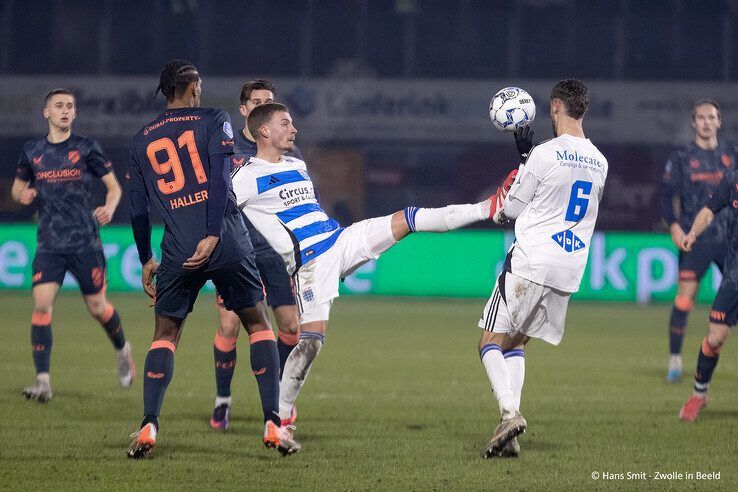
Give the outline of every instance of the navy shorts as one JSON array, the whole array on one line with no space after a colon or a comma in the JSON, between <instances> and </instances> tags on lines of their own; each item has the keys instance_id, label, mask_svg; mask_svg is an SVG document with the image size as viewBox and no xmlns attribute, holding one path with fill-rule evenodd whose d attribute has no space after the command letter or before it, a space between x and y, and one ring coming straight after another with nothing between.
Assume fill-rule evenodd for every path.
<instances>
[{"instance_id":1,"label":"navy shorts","mask_svg":"<svg viewBox=\"0 0 738 492\"><path fill-rule=\"evenodd\" d=\"M679 280L692 280L697 281L701 280L711 263L715 263L721 272L723 271L725 257L728 249L725 243L713 241L701 241L697 240L691 252L680 252L679 257Z\"/></svg>"},{"instance_id":2,"label":"navy shorts","mask_svg":"<svg viewBox=\"0 0 738 492\"><path fill-rule=\"evenodd\" d=\"M295 305L294 291L291 278L286 269L284 261L279 255L265 255L256 257L256 264L264 284L267 302L273 308L288 305Z\"/></svg>"},{"instance_id":3,"label":"navy shorts","mask_svg":"<svg viewBox=\"0 0 738 492\"><path fill-rule=\"evenodd\" d=\"M257 252L256 259L256 264L259 274L264 285L264 292L268 305L273 308L277 308L283 306L291 306L295 305L294 293L292 280L286 269L284 261L278 254L273 254L259 255ZM224 304L218 290L217 301L218 305L222 306Z\"/></svg>"},{"instance_id":4,"label":"navy shorts","mask_svg":"<svg viewBox=\"0 0 738 492\"><path fill-rule=\"evenodd\" d=\"M45 252L37 252L32 265L32 286L50 282L62 284L68 270L76 279L83 295L93 295L99 293L105 288L106 280L106 264L104 252L93 250L85 253L72 254Z\"/></svg>"},{"instance_id":5,"label":"navy shorts","mask_svg":"<svg viewBox=\"0 0 738 492\"><path fill-rule=\"evenodd\" d=\"M723 273L723 277L710 312L709 320L714 323L725 324L731 327L735 326L738 319L738 259L734 254L730 254Z\"/></svg>"},{"instance_id":6,"label":"navy shorts","mask_svg":"<svg viewBox=\"0 0 738 492\"><path fill-rule=\"evenodd\" d=\"M208 280L212 280L227 309L235 311L254 306L264 299L263 290L260 278L252 257L248 256L239 262L213 271L199 271L182 273L170 271L160 266L156 276L156 292L155 311L159 314L175 318L184 319L192 310L200 290Z\"/></svg>"}]
</instances>

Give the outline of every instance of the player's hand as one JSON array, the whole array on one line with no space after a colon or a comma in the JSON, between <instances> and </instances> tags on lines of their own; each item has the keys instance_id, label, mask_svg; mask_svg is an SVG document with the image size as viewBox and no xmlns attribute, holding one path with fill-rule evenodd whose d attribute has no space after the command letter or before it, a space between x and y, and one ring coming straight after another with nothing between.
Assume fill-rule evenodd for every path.
<instances>
[{"instance_id":1,"label":"player's hand","mask_svg":"<svg viewBox=\"0 0 738 492\"><path fill-rule=\"evenodd\" d=\"M199 268L206 264L209 259L219 240L219 237L215 236L207 236L198 243L195 253L183 263L183 269L194 270Z\"/></svg>"},{"instance_id":2,"label":"player's hand","mask_svg":"<svg viewBox=\"0 0 738 492\"><path fill-rule=\"evenodd\" d=\"M19 199L21 204L26 206L31 204L35 199L37 195L37 190L34 188L27 188L21 191Z\"/></svg>"},{"instance_id":3,"label":"player's hand","mask_svg":"<svg viewBox=\"0 0 738 492\"><path fill-rule=\"evenodd\" d=\"M145 292L151 299L155 299L156 291L155 278L158 268L158 263L153 256L147 263L143 265L142 270L142 284Z\"/></svg>"},{"instance_id":4,"label":"player's hand","mask_svg":"<svg viewBox=\"0 0 738 492\"><path fill-rule=\"evenodd\" d=\"M690 232L684 236L681 244L680 245L680 249L685 252L690 252L697 239L694 233Z\"/></svg>"},{"instance_id":5,"label":"player's hand","mask_svg":"<svg viewBox=\"0 0 738 492\"><path fill-rule=\"evenodd\" d=\"M115 210L111 207L105 206L100 206L93 211L93 215L100 225L102 226L106 225L111 222Z\"/></svg>"},{"instance_id":6,"label":"player's hand","mask_svg":"<svg viewBox=\"0 0 738 492\"><path fill-rule=\"evenodd\" d=\"M678 223L673 223L670 227L671 238L673 243L677 248L682 249L684 241L686 235L681 227Z\"/></svg>"},{"instance_id":7,"label":"player's hand","mask_svg":"<svg viewBox=\"0 0 738 492\"><path fill-rule=\"evenodd\" d=\"M530 126L527 125L514 131L514 135L516 146L521 159L520 162L525 163L533 146L533 138L534 132Z\"/></svg>"}]
</instances>

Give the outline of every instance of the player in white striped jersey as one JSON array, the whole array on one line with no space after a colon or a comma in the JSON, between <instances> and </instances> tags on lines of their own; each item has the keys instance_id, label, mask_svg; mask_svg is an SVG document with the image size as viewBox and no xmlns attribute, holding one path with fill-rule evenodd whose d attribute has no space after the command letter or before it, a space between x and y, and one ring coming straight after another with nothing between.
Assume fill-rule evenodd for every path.
<instances>
[{"instance_id":1,"label":"player in white striped jersey","mask_svg":"<svg viewBox=\"0 0 738 492\"><path fill-rule=\"evenodd\" d=\"M305 164L302 160L283 155L293 149L296 132L287 107L273 103L258 106L249 114L248 127L257 144L257 154L233 174L232 181L238 204L251 222L283 258L294 279L300 317L300 340L286 361L281 382L279 411L283 424L289 426L292 407L324 340L332 302L338 295L339 281L367 262L374 259L410 233L417 231L444 232L490 218L491 200L475 204L455 205L434 209L410 207L384 217L368 219L343 228L323 211L318 202Z\"/></svg>"},{"instance_id":2,"label":"player in white striped jersey","mask_svg":"<svg viewBox=\"0 0 738 492\"><path fill-rule=\"evenodd\" d=\"M569 296L578 290L583 275L608 170L607 160L584 134L582 123L589 104L589 91L580 80L566 79L556 84L551 92L550 114L556 137L537 146L530 151L533 142L516 135L520 154L530 152L507 193L504 187L493 200L493 215L496 223L516 219L515 239L479 323L483 330L479 345L479 353L501 411L501 422L483 451L483 457L504 456L517 456L519 449L516 437L527 429L527 424L519 409L525 369L524 346L532 338L538 338L557 346L562 339Z\"/></svg>"}]
</instances>

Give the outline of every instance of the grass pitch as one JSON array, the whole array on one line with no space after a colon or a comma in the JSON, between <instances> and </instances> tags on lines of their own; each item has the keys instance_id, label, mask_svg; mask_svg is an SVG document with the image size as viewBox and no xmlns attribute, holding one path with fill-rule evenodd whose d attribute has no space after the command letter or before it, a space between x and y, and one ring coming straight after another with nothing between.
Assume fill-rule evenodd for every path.
<instances>
[{"instance_id":1,"label":"grass pitch","mask_svg":"<svg viewBox=\"0 0 738 492\"><path fill-rule=\"evenodd\" d=\"M298 437L304 445L301 454L284 458L260 445L262 425L256 386L249 369L246 337L239 345L239 361L234 379L231 429L225 433L212 432L208 423L214 397L212 345L217 319L212 296L203 296L188 321L176 359L175 373L163 407L159 440L154 460L132 461L123 457L130 433L136 430L142 411L142 386L140 377L129 391L118 388L113 350L100 327L87 315L78 294L60 294L55 311L51 379L55 398L45 406L22 399L20 389L34 379L29 343L30 293L3 293L0 326L0 487L31 489L339 489L363 490L384 489L497 489L534 490L584 488L722 488L735 490L738 485L738 362L734 340L725 347L712 385L709 406L695 425L678 422L678 410L690 393L699 341L706 331L706 308L693 312L685 345L685 380L676 386L665 384L668 306L651 307L576 303L570 306L565 339L558 348L533 340L528 349L522 409L530 428L521 440L522 456L512 460L482 460L478 454L497 423L498 410L476 351L479 330L476 325L484 300L340 299L334 306L327 341L299 398ZM143 295L110 294L119 311L140 372L152 334L152 311ZM697 473L720 472L720 480L697 480ZM656 480L656 473L671 473L672 479Z\"/></svg>"}]
</instances>

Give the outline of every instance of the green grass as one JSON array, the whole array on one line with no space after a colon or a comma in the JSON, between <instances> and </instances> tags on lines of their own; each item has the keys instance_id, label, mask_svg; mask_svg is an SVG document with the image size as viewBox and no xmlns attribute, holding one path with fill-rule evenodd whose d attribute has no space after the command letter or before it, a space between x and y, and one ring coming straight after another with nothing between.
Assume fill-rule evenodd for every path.
<instances>
[{"instance_id":1,"label":"green grass","mask_svg":"<svg viewBox=\"0 0 738 492\"><path fill-rule=\"evenodd\" d=\"M153 460L133 461L124 458L129 433L135 431L143 409L140 379L128 392L118 387L112 348L100 328L85 312L78 295L61 294L55 308L52 365L53 400L45 406L23 400L19 390L34 379L28 335L31 304L29 293L4 293L0 299L0 440L0 487L72 489L415 489L504 489L636 488L651 487L736 489L737 485L738 363L733 345L726 346L712 385L710 405L696 424L679 423L676 413L689 394L699 341L705 332L706 309L694 311L685 344L685 380L677 386L664 383L668 308L576 303L570 307L564 342L557 348L535 340L529 347L522 407L530 429L521 440L522 456L514 460L483 460L478 453L496 425L498 410L476 351L479 330L476 325L484 300L340 299L334 306L328 338L299 399L298 435L304 451L286 459L260 445L261 419L255 384L249 370L247 347L243 342L234 382L234 409L229 433L212 433L208 424L214 396L212 341L217 320L212 297L203 295L187 324L177 356L175 375L165 400L156 455ZM143 296L110 294L120 312L140 371L151 338L153 314ZM591 472L721 472L721 481L592 481Z\"/></svg>"}]
</instances>

